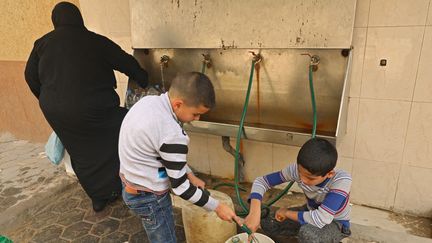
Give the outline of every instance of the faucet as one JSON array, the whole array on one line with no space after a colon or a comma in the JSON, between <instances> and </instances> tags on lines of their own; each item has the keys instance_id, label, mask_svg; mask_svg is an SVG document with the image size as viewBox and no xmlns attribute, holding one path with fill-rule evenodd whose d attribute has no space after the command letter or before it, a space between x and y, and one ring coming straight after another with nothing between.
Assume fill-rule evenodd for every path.
<instances>
[{"instance_id":1,"label":"faucet","mask_svg":"<svg viewBox=\"0 0 432 243\"><path fill-rule=\"evenodd\" d=\"M303 53L300 55L305 55L309 56L310 60L310 66L312 66L312 69L314 72L318 70L318 65L320 61L320 57L317 55L312 55L309 53Z\"/></svg>"},{"instance_id":2,"label":"faucet","mask_svg":"<svg viewBox=\"0 0 432 243\"><path fill-rule=\"evenodd\" d=\"M203 66L204 64L207 68L211 68L212 66L210 55L211 54L202 54L203 58L204 58L202 62L203 62Z\"/></svg>"}]
</instances>

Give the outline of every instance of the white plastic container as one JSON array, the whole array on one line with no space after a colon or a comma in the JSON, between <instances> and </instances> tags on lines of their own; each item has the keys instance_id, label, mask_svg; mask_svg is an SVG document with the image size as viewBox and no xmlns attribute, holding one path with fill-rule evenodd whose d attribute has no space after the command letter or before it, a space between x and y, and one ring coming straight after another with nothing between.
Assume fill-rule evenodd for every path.
<instances>
[{"instance_id":1,"label":"white plastic container","mask_svg":"<svg viewBox=\"0 0 432 243\"><path fill-rule=\"evenodd\" d=\"M219 243L224 242L228 238L236 233L236 225L222 220L218 218L215 212L211 212L190 203L186 203L182 205L182 216L187 243L196 243L200 242L211 243ZM217 191L209 190L212 197L226 204L233 209L235 208L231 199L227 194Z\"/></svg>"},{"instance_id":2,"label":"white plastic container","mask_svg":"<svg viewBox=\"0 0 432 243\"><path fill-rule=\"evenodd\" d=\"M251 243L249 242L248 241L248 236L246 233L243 233L233 236L226 241L225 243ZM257 239L258 242L256 243L275 243L272 239L265 235L259 233L255 233L254 235Z\"/></svg>"},{"instance_id":3,"label":"white plastic container","mask_svg":"<svg viewBox=\"0 0 432 243\"><path fill-rule=\"evenodd\" d=\"M65 167L65 169L68 175L72 177L76 177L76 175L72 167L71 162L70 156L66 150L65 149L64 156L61 163L63 163Z\"/></svg>"}]
</instances>

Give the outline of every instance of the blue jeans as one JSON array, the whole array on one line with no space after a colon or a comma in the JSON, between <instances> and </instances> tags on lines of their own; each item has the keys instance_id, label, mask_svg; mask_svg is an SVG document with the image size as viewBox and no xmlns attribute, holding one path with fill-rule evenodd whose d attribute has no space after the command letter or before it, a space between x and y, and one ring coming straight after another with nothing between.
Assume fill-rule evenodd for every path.
<instances>
[{"instance_id":1,"label":"blue jeans","mask_svg":"<svg viewBox=\"0 0 432 243\"><path fill-rule=\"evenodd\" d=\"M162 195L158 195L148 192L141 192L138 194L131 194L126 192L123 187L122 195L126 205L136 214L140 217L148 238L151 243L176 243L175 224L173 214L171 198L168 192Z\"/></svg>"}]
</instances>

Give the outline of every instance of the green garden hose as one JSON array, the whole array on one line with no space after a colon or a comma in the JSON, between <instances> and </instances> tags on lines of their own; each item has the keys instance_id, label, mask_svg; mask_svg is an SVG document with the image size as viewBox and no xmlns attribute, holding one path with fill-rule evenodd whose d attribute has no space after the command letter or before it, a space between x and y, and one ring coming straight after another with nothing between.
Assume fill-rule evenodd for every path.
<instances>
[{"instance_id":1,"label":"green garden hose","mask_svg":"<svg viewBox=\"0 0 432 243\"><path fill-rule=\"evenodd\" d=\"M220 184L215 186L215 188L222 186L234 186L237 200L243 211L235 212L240 216L245 216L249 214L248 208L242 199L240 195L240 190L244 188L240 188L239 183L238 167L240 150L240 141L244 133L244 125L245 119L247 112L250 95L252 86L253 76L255 65L257 62L256 58L252 61L250 74L246 96L241 117L237 135L236 140L235 158L234 169L234 185L227 183ZM309 82L311 98L313 113L313 119L312 138L316 137L317 117L316 104L313 83L313 65L309 65ZM262 207L267 209L270 207L287 193L294 183L292 181L274 198L269 200L268 202L264 203ZM205 63L203 63L202 69L202 73L206 72L205 71Z\"/></svg>"},{"instance_id":2,"label":"green garden hose","mask_svg":"<svg viewBox=\"0 0 432 243\"><path fill-rule=\"evenodd\" d=\"M206 62L203 62L201 72L203 74L205 74L206 64L207 66Z\"/></svg>"},{"instance_id":3,"label":"green garden hose","mask_svg":"<svg viewBox=\"0 0 432 243\"><path fill-rule=\"evenodd\" d=\"M317 114L315 96L314 92L313 79L313 65L310 65L309 68L309 83L311 98L313 113L313 123L312 134L312 138L314 138L316 137L317 121Z\"/></svg>"}]
</instances>

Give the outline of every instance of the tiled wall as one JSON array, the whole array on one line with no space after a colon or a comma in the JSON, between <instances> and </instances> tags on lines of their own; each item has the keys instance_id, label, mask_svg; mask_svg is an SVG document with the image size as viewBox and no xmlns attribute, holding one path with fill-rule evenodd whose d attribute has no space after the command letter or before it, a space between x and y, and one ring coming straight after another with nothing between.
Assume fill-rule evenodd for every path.
<instances>
[{"instance_id":1,"label":"tiled wall","mask_svg":"<svg viewBox=\"0 0 432 243\"><path fill-rule=\"evenodd\" d=\"M432 92L431 71L425 65L432 64L431 53L432 55L431 0L406 1L402 0L359 0L354 35L354 45L357 50L354 66L355 72L352 79L351 99L358 103L358 116L350 121L357 123L350 132L353 141L353 175L354 179L352 197L354 202L432 217L432 187L426 185L432 182L432 132L431 127L432 101L429 97ZM383 67L379 65L380 59L387 59L387 66Z\"/></svg>"},{"instance_id":2,"label":"tiled wall","mask_svg":"<svg viewBox=\"0 0 432 243\"><path fill-rule=\"evenodd\" d=\"M358 0L353 42L354 53L350 95L347 133L338 146L340 157L338 166L352 173L354 179L351 196L352 202L376 207L431 217L432 213L432 152L432 70L428 65L432 65L432 10L430 0ZM246 165L246 179L250 180L259 175L281 168L290 162L294 162L299 148L273 144L245 141L244 148ZM233 158L223 151L220 139L216 136L191 134L192 147L189 162L199 170L219 176L233 176ZM387 59L387 66L383 67L379 65L381 59Z\"/></svg>"},{"instance_id":3,"label":"tiled wall","mask_svg":"<svg viewBox=\"0 0 432 243\"><path fill-rule=\"evenodd\" d=\"M358 0L353 40L354 54L350 95L347 133L338 146L340 157L337 166L352 173L354 179L351 196L352 202L392 210L432 217L432 189L429 185L432 181L432 70L428 65L432 65L432 13L431 0ZM97 1L81 0L80 4L88 28L109 37L121 45L125 50L130 51L130 37L128 0ZM220 137L203 134L190 134L191 140L189 163L198 171L224 177L233 177L233 157L223 150ZM245 178L251 182L255 177L282 168L291 162L295 162L299 148L288 146L250 141L244 141L243 147L246 163ZM119 75L119 94L123 98L127 78ZM383 67L379 66L380 59L387 59L387 66Z\"/></svg>"}]
</instances>

